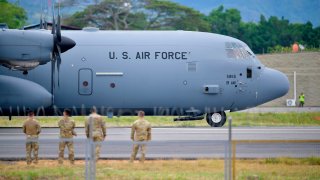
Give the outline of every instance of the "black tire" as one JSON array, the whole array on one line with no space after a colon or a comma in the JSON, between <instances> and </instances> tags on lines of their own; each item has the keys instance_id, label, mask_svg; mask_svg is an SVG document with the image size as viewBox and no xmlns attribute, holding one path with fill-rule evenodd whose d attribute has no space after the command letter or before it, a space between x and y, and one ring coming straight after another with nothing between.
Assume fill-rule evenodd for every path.
<instances>
[{"instance_id":1,"label":"black tire","mask_svg":"<svg viewBox=\"0 0 320 180\"><path fill-rule=\"evenodd\" d=\"M223 112L208 113L206 116L207 123L212 127L221 127L225 124L226 120L226 116L225 112L221 111Z\"/></svg>"}]
</instances>

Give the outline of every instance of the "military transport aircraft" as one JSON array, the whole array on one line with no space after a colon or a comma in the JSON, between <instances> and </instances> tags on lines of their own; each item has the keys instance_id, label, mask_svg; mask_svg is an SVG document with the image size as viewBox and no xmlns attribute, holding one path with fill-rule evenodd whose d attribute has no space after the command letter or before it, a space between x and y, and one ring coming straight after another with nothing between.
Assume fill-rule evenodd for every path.
<instances>
[{"instance_id":1,"label":"military transport aircraft","mask_svg":"<svg viewBox=\"0 0 320 180\"><path fill-rule=\"evenodd\" d=\"M7 116L25 115L27 108L37 109L37 115L59 115L65 107L72 109L74 115L86 115L91 107L95 105L101 114L108 116L134 115L136 110L144 110L147 115L178 115L177 121L194 120L203 119L205 114L208 124L212 126L223 126L226 120L225 111L230 110L231 112L241 110L259 105L280 97L288 93L289 85L287 77L282 73L264 66L245 43L235 38L211 33L180 31L101 31L96 28L85 28L79 31L61 31L60 16L58 15L57 25L52 27L52 31L42 29L38 30L22 30L0 29L0 103L0 115ZM54 18L52 24L56 24Z\"/></svg>"}]
</instances>

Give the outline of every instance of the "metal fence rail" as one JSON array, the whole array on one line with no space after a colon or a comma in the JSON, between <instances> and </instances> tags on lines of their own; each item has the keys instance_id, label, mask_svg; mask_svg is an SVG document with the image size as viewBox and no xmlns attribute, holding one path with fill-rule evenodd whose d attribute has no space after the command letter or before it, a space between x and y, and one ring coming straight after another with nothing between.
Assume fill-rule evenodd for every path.
<instances>
[{"instance_id":1,"label":"metal fence rail","mask_svg":"<svg viewBox=\"0 0 320 180\"><path fill-rule=\"evenodd\" d=\"M187 141L181 140L154 140L147 143L147 159L184 159L215 158L224 159L224 176L226 180L236 179L237 171L237 159L248 158L254 158L287 157L301 158L304 157L320 156L320 140L234 140L232 136L232 119L229 118L228 138L223 140L206 140L192 139ZM73 139L75 150L75 159L85 159L85 175L86 179L95 179L96 171L96 166L94 150L96 143L82 135ZM101 158L106 159L124 159L129 160L132 149L133 142L129 140L119 140L119 136L123 137L123 134L112 134L117 137L112 141L108 140L101 142L102 146L101 153ZM0 140L0 159L12 159L13 156L17 159L25 159L25 146L26 140L22 134L16 134L18 138L10 137ZM61 140L65 141L66 139L59 139L54 133L54 136L47 136L47 138L38 138L40 148L39 153L40 158L58 159L58 145ZM185 135L191 135L188 130ZM13 153L12 149L16 150Z\"/></svg>"}]
</instances>

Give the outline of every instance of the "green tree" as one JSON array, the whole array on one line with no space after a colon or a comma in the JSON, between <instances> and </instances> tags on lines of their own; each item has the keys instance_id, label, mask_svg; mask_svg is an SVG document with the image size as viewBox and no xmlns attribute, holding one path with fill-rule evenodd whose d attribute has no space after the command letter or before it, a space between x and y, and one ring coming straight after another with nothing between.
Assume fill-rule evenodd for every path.
<instances>
[{"instance_id":1,"label":"green tree","mask_svg":"<svg viewBox=\"0 0 320 180\"><path fill-rule=\"evenodd\" d=\"M308 22L302 26L302 35L301 39L303 43L304 44L308 46L316 46L317 44L317 40L318 40L320 39L316 39L316 32L313 28L313 26L311 22Z\"/></svg>"},{"instance_id":2,"label":"green tree","mask_svg":"<svg viewBox=\"0 0 320 180\"><path fill-rule=\"evenodd\" d=\"M155 30L166 29L179 30L202 31L209 31L209 25L205 20L205 16L198 11L191 8L174 3L169 1L151 0L105 0L101 2L87 7L84 11L78 12L68 18L64 19L65 24L79 27L90 26L98 27L101 29L112 29L116 30L125 29L150 29Z\"/></svg>"},{"instance_id":3,"label":"green tree","mask_svg":"<svg viewBox=\"0 0 320 180\"><path fill-rule=\"evenodd\" d=\"M240 31L241 18L240 11L236 9L227 9L226 11L222 5L217 8L218 9L213 9L207 17L206 19L209 24L210 24L211 28L211 32L230 36L235 37L239 37L240 35L241 29Z\"/></svg>"},{"instance_id":4,"label":"green tree","mask_svg":"<svg viewBox=\"0 0 320 180\"><path fill-rule=\"evenodd\" d=\"M240 26L240 35L238 38L243 41L251 48L253 52L259 52L261 42L263 41L261 37L260 35L259 37L259 28L258 30L259 25L255 23L251 22L247 23L241 23Z\"/></svg>"},{"instance_id":5,"label":"green tree","mask_svg":"<svg viewBox=\"0 0 320 180\"><path fill-rule=\"evenodd\" d=\"M145 0L145 7L147 16L148 24L145 29L166 29L179 30L202 31L209 31L209 24L205 20L205 16L198 11L188 7L172 2L168 1L154 0Z\"/></svg>"},{"instance_id":6,"label":"green tree","mask_svg":"<svg viewBox=\"0 0 320 180\"><path fill-rule=\"evenodd\" d=\"M98 27L101 29L111 30L130 29L133 22L135 18L145 18L139 13L136 14L131 12L133 6L131 0L105 0L101 2L93 5L88 6L84 11L78 12L68 18L64 19L64 23L69 25L81 27L87 26L91 26Z\"/></svg>"},{"instance_id":7,"label":"green tree","mask_svg":"<svg viewBox=\"0 0 320 180\"><path fill-rule=\"evenodd\" d=\"M256 53L268 53L268 49L274 52L282 51L285 46L287 50L295 42L311 47L319 47L320 43L320 27L314 28L310 22L304 24L292 23L285 19L272 16L267 18L261 14L259 23L247 22L242 22L239 10L235 9L226 9L222 6L212 10L210 14L206 16L191 8L170 1L162 0L95 0L93 5L87 7L84 11L78 12L63 21L66 24L80 27L89 26L94 26L103 29L111 29L160 30L185 30L211 32L231 36L239 39L247 43L252 50ZM79 2L74 0L65 0L67 5L73 4Z\"/></svg>"},{"instance_id":8,"label":"green tree","mask_svg":"<svg viewBox=\"0 0 320 180\"><path fill-rule=\"evenodd\" d=\"M9 27L10 28L19 28L25 25L27 18L25 10L17 5L9 3L7 0L0 0L0 23L6 23Z\"/></svg>"},{"instance_id":9,"label":"green tree","mask_svg":"<svg viewBox=\"0 0 320 180\"><path fill-rule=\"evenodd\" d=\"M314 46L315 48L319 48L320 50L320 26L318 26L318 27L314 29L314 42L313 40Z\"/></svg>"},{"instance_id":10,"label":"green tree","mask_svg":"<svg viewBox=\"0 0 320 180\"><path fill-rule=\"evenodd\" d=\"M319 47L320 43L320 39L319 32L320 27L314 28L311 22L308 22L304 24L297 24L299 23L294 24L290 24L290 31L292 34L293 41L291 42L297 42L311 48L315 47Z\"/></svg>"}]
</instances>

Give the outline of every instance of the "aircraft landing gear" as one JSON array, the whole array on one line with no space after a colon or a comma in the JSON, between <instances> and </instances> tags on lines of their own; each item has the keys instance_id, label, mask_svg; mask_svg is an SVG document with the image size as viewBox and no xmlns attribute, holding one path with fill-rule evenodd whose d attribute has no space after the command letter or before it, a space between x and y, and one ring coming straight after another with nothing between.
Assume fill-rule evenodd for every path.
<instances>
[{"instance_id":1,"label":"aircraft landing gear","mask_svg":"<svg viewBox=\"0 0 320 180\"><path fill-rule=\"evenodd\" d=\"M225 124L226 120L226 116L225 112L221 111L223 112L208 113L206 116L207 123L212 127L221 127Z\"/></svg>"}]
</instances>

